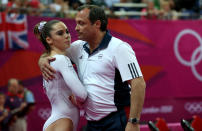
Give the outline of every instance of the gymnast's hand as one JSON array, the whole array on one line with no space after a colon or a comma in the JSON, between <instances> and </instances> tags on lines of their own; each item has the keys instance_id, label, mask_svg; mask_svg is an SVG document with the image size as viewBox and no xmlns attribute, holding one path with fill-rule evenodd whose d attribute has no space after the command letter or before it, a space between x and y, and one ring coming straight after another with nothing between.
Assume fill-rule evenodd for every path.
<instances>
[{"instance_id":1,"label":"gymnast's hand","mask_svg":"<svg viewBox=\"0 0 202 131\"><path fill-rule=\"evenodd\" d=\"M52 80L54 78L54 74L56 71L50 66L50 62L55 60L55 58L46 56L43 54L40 58L38 62L38 64L42 73L43 78L47 81L50 80Z\"/></svg>"}]
</instances>

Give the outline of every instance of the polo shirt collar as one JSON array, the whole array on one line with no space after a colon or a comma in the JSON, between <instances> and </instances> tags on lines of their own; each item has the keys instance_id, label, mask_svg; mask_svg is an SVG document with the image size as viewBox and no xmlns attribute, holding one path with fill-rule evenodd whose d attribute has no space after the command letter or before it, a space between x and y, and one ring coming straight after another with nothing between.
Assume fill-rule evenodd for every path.
<instances>
[{"instance_id":1,"label":"polo shirt collar","mask_svg":"<svg viewBox=\"0 0 202 131\"><path fill-rule=\"evenodd\" d=\"M112 37L112 36L109 32L107 29L106 33L103 38L101 42L97 48L92 51L94 52L90 53L89 44L86 42L83 46L84 50L90 55L92 55L93 54L99 50L101 50L107 48Z\"/></svg>"},{"instance_id":2,"label":"polo shirt collar","mask_svg":"<svg viewBox=\"0 0 202 131\"><path fill-rule=\"evenodd\" d=\"M17 96L17 94L14 94L10 92L7 92L7 95L11 97Z\"/></svg>"}]
</instances>

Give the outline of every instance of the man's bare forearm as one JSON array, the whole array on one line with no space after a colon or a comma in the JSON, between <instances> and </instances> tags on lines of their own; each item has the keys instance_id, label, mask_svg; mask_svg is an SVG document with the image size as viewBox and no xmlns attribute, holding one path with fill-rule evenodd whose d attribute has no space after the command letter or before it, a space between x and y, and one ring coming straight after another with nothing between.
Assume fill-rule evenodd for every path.
<instances>
[{"instance_id":1,"label":"man's bare forearm","mask_svg":"<svg viewBox=\"0 0 202 131\"><path fill-rule=\"evenodd\" d=\"M136 78L130 81L131 87L131 102L130 111L129 118L135 118L140 119L141 113L143 107L145 95L145 91L146 85L144 80L141 76L140 78Z\"/></svg>"},{"instance_id":2,"label":"man's bare forearm","mask_svg":"<svg viewBox=\"0 0 202 131\"><path fill-rule=\"evenodd\" d=\"M48 55L45 51L43 54L41 54L40 58L39 56L38 64L41 70L41 60L42 62L44 58L48 57Z\"/></svg>"}]
</instances>

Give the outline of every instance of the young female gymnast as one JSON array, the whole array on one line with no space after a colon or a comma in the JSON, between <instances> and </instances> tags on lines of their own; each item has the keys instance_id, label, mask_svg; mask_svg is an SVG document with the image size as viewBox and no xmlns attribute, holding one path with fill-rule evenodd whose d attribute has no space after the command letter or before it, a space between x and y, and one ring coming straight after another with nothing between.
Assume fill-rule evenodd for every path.
<instances>
[{"instance_id":1,"label":"young female gymnast","mask_svg":"<svg viewBox=\"0 0 202 131\"><path fill-rule=\"evenodd\" d=\"M51 81L47 81L43 78L43 85L51 105L52 110L51 115L45 123L42 131L76 131L78 122L80 116L79 113L79 109L71 102L70 98L72 98L72 94L78 103L83 103L87 97L87 93L84 87L79 80L70 60L67 56L65 56L66 49L70 47L71 36L65 24L58 20L52 20L47 22L43 21L36 25L34 29L34 32L37 38L41 41L44 46L46 50L46 55L51 56L57 59L49 64L56 70L55 78ZM38 37L40 34L40 38Z\"/></svg>"}]
</instances>

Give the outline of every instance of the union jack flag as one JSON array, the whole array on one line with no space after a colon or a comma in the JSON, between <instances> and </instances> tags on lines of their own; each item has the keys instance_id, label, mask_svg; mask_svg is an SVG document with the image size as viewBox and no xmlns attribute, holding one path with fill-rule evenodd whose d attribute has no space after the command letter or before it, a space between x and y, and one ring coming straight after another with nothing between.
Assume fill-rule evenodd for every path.
<instances>
[{"instance_id":1,"label":"union jack flag","mask_svg":"<svg viewBox=\"0 0 202 131\"><path fill-rule=\"evenodd\" d=\"M25 49L29 47L29 45L27 39L27 18L25 14L6 14L5 12L1 12L3 13L0 13L0 50L17 49Z\"/></svg>"}]
</instances>

